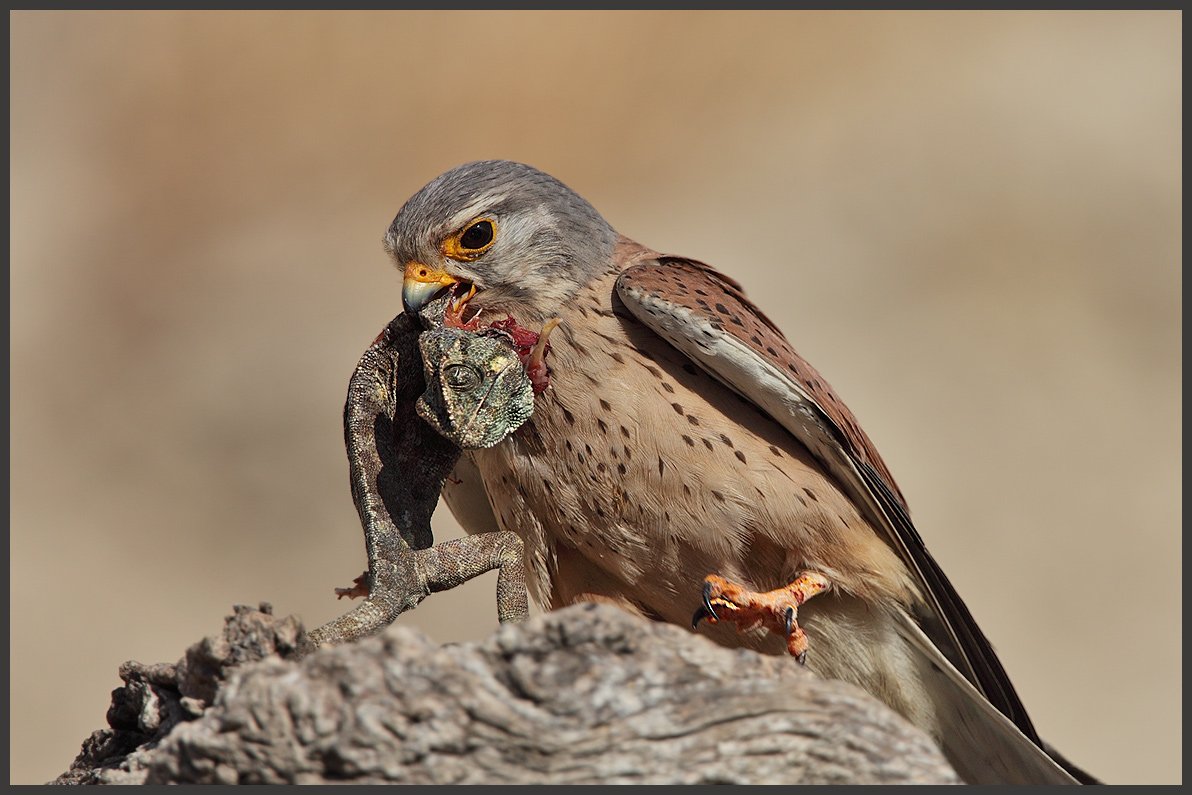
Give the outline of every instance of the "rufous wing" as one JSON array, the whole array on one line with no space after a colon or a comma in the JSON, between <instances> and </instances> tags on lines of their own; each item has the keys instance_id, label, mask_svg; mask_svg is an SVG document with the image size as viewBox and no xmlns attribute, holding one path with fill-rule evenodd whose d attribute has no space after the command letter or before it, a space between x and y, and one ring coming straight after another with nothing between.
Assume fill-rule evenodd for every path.
<instances>
[{"instance_id":1,"label":"rufous wing","mask_svg":"<svg viewBox=\"0 0 1192 795\"><path fill-rule=\"evenodd\" d=\"M916 577L928 605L915 616L929 638L969 682L1037 746L1041 743L1021 702L994 651L945 574L931 556L910 519L906 502L880 455L852 413L824 378L793 349L780 330L746 297L739 284L701 262L674 256L662 256L627 267L617 279L616 294L633 316L718 379L763 409L804 444L853 498L875 528L879 528Z\"/></svg>"}]
</instances>

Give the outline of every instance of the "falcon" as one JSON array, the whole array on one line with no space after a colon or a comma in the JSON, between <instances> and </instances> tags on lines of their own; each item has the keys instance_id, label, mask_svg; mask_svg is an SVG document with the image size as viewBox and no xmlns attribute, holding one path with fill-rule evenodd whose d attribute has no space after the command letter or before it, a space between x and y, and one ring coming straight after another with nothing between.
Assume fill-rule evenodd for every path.
<instances>
[{"instance_id":1,"label":"falcon","mask_svg":"<svg viewBox=\"0 0 1192 795\"><path fill-rule=\"evenodd\" d=\"M589 203L555 178L524 164L487 160L459 166L430 182L403 205L385 236L385 247L403 274L403 305L412 314L448 290L469 318L515 319L519 327L541 328L558 319L550 340L549 387L537 396L530 421L495 447L465 451L442 490L445 502L467 533L514 532L524 543L526 580L532 599L549 610L585 600L611 603L648 618L691 627L726 645L792 655L818 675L853 682L933 736L962 778L973 783L1073 783L1093 780L1041 741L996 654L912 524L905 497L852 412L731 278L696 260L654 251L617 233Z\"/></svg>"}]
</instances>

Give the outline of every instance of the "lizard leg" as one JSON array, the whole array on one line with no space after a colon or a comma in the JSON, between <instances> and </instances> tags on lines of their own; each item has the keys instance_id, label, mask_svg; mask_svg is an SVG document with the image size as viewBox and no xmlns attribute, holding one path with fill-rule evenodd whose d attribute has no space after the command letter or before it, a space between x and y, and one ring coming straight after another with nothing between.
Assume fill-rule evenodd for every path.
<instances>
[{"instance_id":1,"label":"lizard leg","mask_svg":"<svg viewBox=\"0 0 1192 795\"><path fill-rule=\"evenodd\" d=\"M476 576L496 569L498 573L497 592L498 621L505 623L526 620L529 612L525 575L523 542L516 534L508 531L495 531L442 542L433 548L434 555L428 555L423 562L425 575L431 592L449 590Z\"/></svg>"},{"instance_id":2,"label":"lizard leg","mask_svg":"<svg viewBox=\"0 0 1192 795\"><path fill-rule=\"evenodd\" d=\"M357 588L367 581L367 596L363 602L348 613L309 632L301 654L306 654L318 648L335 645L373 635L381 631L402 613L414 608L431 593L449 590L475 577L496 569L498 573L497 594L498 619L503 623L528 618L528 599L525 578L522 540L513 533L502 531L455 539L421 550L402 549L389 556L375 560L369 573L357 579Z\"/></svg>"},{"instance_id":3,"label":"lizard leg","mask_svg":"<svg viewBox=\"0 0 1192 795\"><path fill-rule=\"evenodd\" d=\"M693 615L692 624L693 629L705 618L712 624L720 620L732 621L741 630L762 626L786 639L788 651L801 664L805 663L808 650L807 636L797 622L798 607L811 598L829 589L831 584L825 576L816 572L803 572L789 585L767 592L750 591L715 574L706 577L702 588L703 602Z\"/></svg>"},{"instance_id":4,"label":"lizard leg","mask_svg":"<svg viewBox=\"0 0 1192 795\"><path fill-rule=\"evenodd\" d=\"M306 642L300 650L301 657L319 648L337 645L375 634L381 631L402 613L415 607L429 594L430 590L421 572L418 559L419 553L434 552L432 548L418 551L406 549L385 558L376 558L370 562L370 571L357 580L367 580L368 592L364 601L347 613L307 633Z\"/></svg>"}]
</instances>

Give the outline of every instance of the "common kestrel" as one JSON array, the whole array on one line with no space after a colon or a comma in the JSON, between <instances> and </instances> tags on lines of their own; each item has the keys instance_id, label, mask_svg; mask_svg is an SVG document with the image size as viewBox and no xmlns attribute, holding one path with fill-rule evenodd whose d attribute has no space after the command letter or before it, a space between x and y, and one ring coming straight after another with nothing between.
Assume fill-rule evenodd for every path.
<instances>
[{"instance_id":1,"label":"common kestrel","mask_svg":"<svg viewBox=\"0 0 1192 795\"><path fill-rule=\"evenodd\" d=\"M856 683L934 737L962 777L973 783L1058 783L1089 779L1040 740L995 653L916 531L895 480L858 422L820 374L798 355L777 327L747 299L740 285L702 262L650 250L618 234L590 204L555 178L526 165L499 160L461 165L430 182L403 206L386 234L385 245L404 275L403 302L414 313L446 287L467 298L465 311L534 328L561 319L550 340L550 388L536 397L533 417L499 446L464 452L442 495L467 533L512 531L524 541L528 589L535 600L550 609L585 600L606 601L651 618L688 626L708 618L699 628L721 643L794 654L817 674Z\"/></svg>"}]
</instances>

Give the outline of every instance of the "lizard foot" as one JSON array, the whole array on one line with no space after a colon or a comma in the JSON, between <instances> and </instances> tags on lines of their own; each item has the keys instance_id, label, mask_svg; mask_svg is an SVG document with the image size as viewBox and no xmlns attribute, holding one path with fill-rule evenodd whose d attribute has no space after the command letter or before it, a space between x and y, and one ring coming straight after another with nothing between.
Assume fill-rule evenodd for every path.
<instances>
[{"instance_id":1,"label":"lizard foot","mask_svg":"<svg viewBox=\"0 0 1192 795\"><path fill-rule=\"evenodd\" d=\"M549 385L549 371L545 361L545 356L548 349L548 338L553 330L560 324L560 318L554 317L547 320L537 338L529 354L524 361L527 373L531 381L535 393L542 393Z\"/></svg>"},{"instance_id":2,"label":"lizard foot","mask_svg":"<svg viewBox=\"0 0 1192 795\"><path fill-rule=\"evenodd\" d=\"M535 332L519 324L510 315L506 319L492 322L486 328L500 332L507 336L522 362L533 388L534 394L540 394L549 387L549 371L545 358L550 349L548 339L551 333L560 324L560 318L554 317L547 320L540 332Z\"/></svg>"},{"instance_id":3,"label":"lizard foot","mask_svg":"<svg viewBox=\"0 0 1192 795\"><path fill-rule=\"evenodd\" d=\"M807 600L829 589L830 581L820 573L804 572L788 585L768 592L750 591L717 575L706 576L702 591L703 601L692 617L693 630L703 619L713 623L723 620L734 622L739 631L761 626L785 638L788 651L801 664L805 664L808 648L807 636L797 622L797 608Z\"/></svg>"},{"instance_id":4,"label":"lizard foot","mask_svg":"<svg viewBox=\"0 0 1192 795\"><path fill-rule=\"evenodd\" d=\"M336 588L335 592L338 600L346 596L350 599L362 597L368 597L370 594L370 575L369 571L365 571L353 581L353 586L346 588Z\"/></svg>"}]
</instances>

